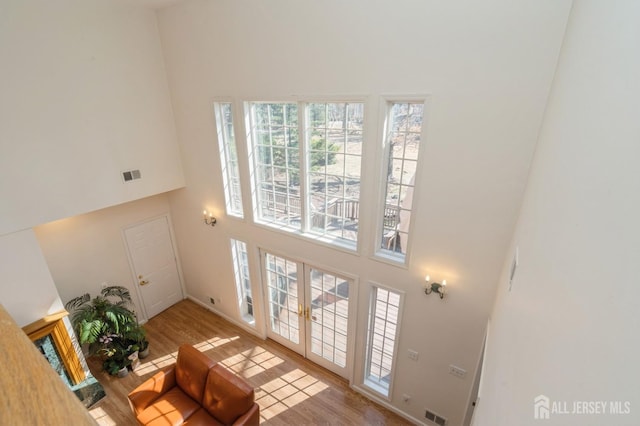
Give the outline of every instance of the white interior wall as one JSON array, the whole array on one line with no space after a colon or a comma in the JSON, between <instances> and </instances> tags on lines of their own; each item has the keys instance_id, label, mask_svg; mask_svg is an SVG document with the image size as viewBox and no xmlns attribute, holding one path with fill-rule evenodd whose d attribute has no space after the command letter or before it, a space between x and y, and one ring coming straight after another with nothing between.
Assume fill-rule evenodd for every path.
<instances>
[{"instance_id":1,"label":"white interior wall","mask_svg":"<svg viewBox=\"0 0 640 426\"><path fill-rule=\"evenodd\" d=\"M2 59L0 85L0 235L48 222L177 188L184 185L172 111L155 13L133 2L121 0L60 0L55 2L31 0L7 0L0 3L0 55ZM123 184L121 171L140 169L143 179Z\"/></svg>"},{"instance_id":2,"label":"white interior wall","mask_svg":"<svg viewBox=\"0 0 640 426\"><path fill-rule=\"evenodd\" d=\"M33 231L30 229L5 235L0 237L0 273L2 277L1 294L0 302L19 327L24 327L50 314L56 313L64 309L63 304L45 258ZM79 345L77 341L70 320L65 316L64 322L84 370L87 375L89 370Z\"/></svg>"},{"instance_id":3,"label":"white interior wall","mask_svg":"<svg viewBox=\"0 0 640 426\"><path fill-rule=\"evenodd\" d=\"M2 296L0 302L15 321L20 327L27 325L47 315L58 312L64 308L44 257L32 230L25 230L0 237L0 272L2 276Z\"/></svg>"},{"instance_id":4,"label":"white interior wall","mask_svg":"<svg viewBox=\"0 0 640 426\"><path fill-rule=\"evenodd\" d=\"M640 176L637 160L640 156L640 93L639 76L640 3L626 1L604 2L583 0L574 3L522 210L512 244L512 250L519 246L519 264L511 292L505 283L512 256L507 256L494 309L480 402L476 415L475 426L518 425L636 425L640 423L637 377L640 372L637 362L640 352L637 334L640 323L637 306L640 290L635 280L640 274L640 194L638 187ZM551 413L549 420L534 420L534 399L539 395L545 395L558 406L572 412L574 401L630 402L630 414L610 414L610 406L604 406L605 415Z\"/></svg>"},{"instance_id":5,"label":"white interior wall","mask_svg":"<svg viewBox=\"0 0 640 426\"><path fill-rule=\"evenodd\" d=\"M364 284L372 280L406 292L406 298L392 406L406 414L423 421L425 406L448 418L452 426L462 422L501 265L513 229L570 8L570 1L493 1L480 4L431 1L298 1L214 1L192 0L157 12L188 188L170 193L170 200L188 294L207 304L210 295L222 300L217 309L232 318L237 315L228 237L248 241L250 250L265 247L326 268L359 277L360 331L367 304ZM372 211L377 185L379 106L381 94L431 94L428 137L423 148L422 181L418 183L412 263L404 269L369 259L374 238L373 217L363 218L360 229L364 250L360 255L348 254L225 216L212 109L213 97L227 96L237 101L255 98L277 100L314 96L365 95L368 115L363 177L365 186L362 211ZM450 296L444 301L421 293L424 274L449 281ZM213 211L220 220L214 229L202 224L202 209ZM463 381L448 374L448 364L456 364L470 371ZM418 362L407 360L407 348L420 352ZM401 401L403 392L413 396L408 405Z\"/></svg>"},{"instance_id":6,"label":"white interior wall","mask_svg":"<svg viewBox=\"0 0 640 426\"><path fill-rule=\"evenodd\" d=\"M122 234L124 228L169 213L170 208L167 194L158 195L85 214L63 219L35 227L34 231L63 302L88 292L93 298L100 293L102 283L106 282L110 285L120 285L128 288L138 312L142 320L142 311L136 288L137 283L130 267L126 244Z\"/></svg>"}]
</instances>

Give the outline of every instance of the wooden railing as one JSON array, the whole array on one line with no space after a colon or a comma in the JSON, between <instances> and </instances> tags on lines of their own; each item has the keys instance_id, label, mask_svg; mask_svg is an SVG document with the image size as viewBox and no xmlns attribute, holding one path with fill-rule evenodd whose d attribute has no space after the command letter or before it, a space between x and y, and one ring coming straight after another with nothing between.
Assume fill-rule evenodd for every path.
<instances>
[{"instance_id":1,"label":"wooden railing","mask_svg":"<svg viewBox=\"0 0 640 426\"><path fill-rule=\"evenodd\" d=\"M272 212L277 216L301 216L301 211L300 196L289 193L290 194L275 191L261 190L260 195L261 206L264 210ZM311 211L311 216L312 226L318 228L325 228L325 216L334 217L345 218L356 222L360 216L360 205L358 200L333 199L327 206L326 210ZM387 230L396 230L399 219L399 209L397 205L385 204L383 226Z\"/></svg>"},{"instance_id":2,"label":"wooden railing","mask_svg":"<svg viewBox=\"0 0 640 426\"><path fill-rule=\"evenodd\" d=\"M275 191L265 190L260 190L260 200L262 209L273 212L277 215L292 216L300 216L301 212L300 203L300 197L297 195L289 193L290 194Z\"/></svg>"}]
</instances>

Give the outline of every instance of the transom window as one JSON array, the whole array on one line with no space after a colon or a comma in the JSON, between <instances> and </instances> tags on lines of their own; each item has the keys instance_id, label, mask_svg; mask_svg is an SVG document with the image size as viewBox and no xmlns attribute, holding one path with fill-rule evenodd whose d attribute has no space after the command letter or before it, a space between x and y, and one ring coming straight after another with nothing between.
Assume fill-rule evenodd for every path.
<instances>
[{"instance_id":1,"label":"transom window","mask_svg":"<svg viewBox=\"0 0 640 426\"><path fill-rule=\"evenodd\" d=\"M298 106L294 103L253 103L251 107L251 123L253 143L255 150L255 170L257 209L257 217L261 222L283 225L296 229L300 229L301 221L300 188L300 159L298 117Z\"/></svg>"},{"instance_id":2,"label":"transom window","mask_svg":"<svg viewBox=\"0 0 640 426\"><path fill-rule=\"evenodd\" d=\"M385 125L385 139L386 161L383 172L386 183L385 187L383 213L379 251L388 255L396 260L404 262L408 247L415 181L422 135L422 128L424 112L424 101L417 102L394 102L388 103L388 112Z\"/></svg>"},{"instance_id":3,"label":"transom window","mask_svg":"<svg viewBox=\"0 0 640 426\"><path fill-rule=\"evenodd\" d=\"M331 103L249 103L252 144L256 209L256 220L277 227L319 236L330 241L340 241L354 247L357 239L359 212L361 155L363 136L364 108L362 103L335 102Z\"/></svg>"},{"instance_id":4,"label":"transom window","mask_svg":"<svg viewBox=\"0 0 640 426\"><path fill-rule=\"evenodd\" d=\"M360 175L363 129L363 104L325 103L323 104L310 104L307 108L307 142L309 153L309 192L311 225L311 231L323 235L329 235L352 241L357 241L358 220L359 216Z\"/></svg>"},{"instance_id":5,"label":"transom window","mask_svg":"<svg viewBox=\"0 0 640 426\"><path fill-rule=\"evenodd\" d=\"M240 178L238 166L238 157L234 134L232 108L232 103L214 103L214 109L216 120L219 149L225 195L227 214L239 217L243 217L243 209L240 185Z\"/></svg>"}]
</instances>

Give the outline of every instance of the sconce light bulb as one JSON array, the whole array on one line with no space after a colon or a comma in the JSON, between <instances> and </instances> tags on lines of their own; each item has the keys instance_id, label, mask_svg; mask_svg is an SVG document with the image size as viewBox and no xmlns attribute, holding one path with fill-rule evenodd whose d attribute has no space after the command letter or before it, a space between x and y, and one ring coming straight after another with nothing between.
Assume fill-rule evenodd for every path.
<instances>
[{"instance_id":1,"label":"sconce light bulb","mask_svg":"<svg viewBox=\"0 0 640 426\"><path fill-rule=\"evenodd\" d=\"M428 275L425 276L425 281L428 282L430 281L430 276Z\"/></svg>"},{"instance_id":2,"label":"sconce light bulb","mask_svg":"<svg viewBox=\"0 0 640 426\"><path fill-rule=\"evenodd\" d=\"M207 215L207 211L205 209L203 212L203 215L207 216L205 215Z\"/></svg>"},{"instance_id":3,"label":"sconce light bulb","mask_svg":"<svg viewBox=\"0 0 640 426\"><path fill-rule=\"evenodd\" d=\"M446 287L447 283L446 280L442 280L442 286L445 287Z\"/></svg>"}]
</instances>

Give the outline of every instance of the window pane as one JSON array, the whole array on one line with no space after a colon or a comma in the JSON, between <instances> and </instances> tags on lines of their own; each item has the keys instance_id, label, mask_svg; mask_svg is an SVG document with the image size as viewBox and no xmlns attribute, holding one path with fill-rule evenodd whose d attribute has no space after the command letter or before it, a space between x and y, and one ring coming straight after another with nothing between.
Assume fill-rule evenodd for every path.
<instances>
[{"instance_id":1,"label":"window pane","mask_svg":"<svg viewBox=\"0 0 640 426\"><path fill-rule=\"evenodd\" d=\"M222 171L227 214L239 217L243 217L243 211L242 200L239 183L240 179L238 165L238 156L235 142L232 112L232 103L216 103L214 106Z\"/></svg>"},{"instance_id":2,"label":"window pane","mask_svg":"<svg viewBox=\"0 0 640 426\"><path fill-rule=\"evenodd\" d=\"M342 368L346 366L348 315L349 282L326 272L312 269L310 274L311 280L310 285L312 290L311 299L311 319L310 326L312 336L318 339L318 344L311 349L313 353L324 358ZM344 315L335 315L338 310Z\"/></svg>"},{"instance_id":3,"label":"window pane","mask_svg":"<svg viewBox=\"0 0 640 426\"><path fill-rule=\"evenodd\" d=\"M231 247L237 293L237 297L242 320L253 325L254 320L253 307L253 303L251 291L251 284L249 274L249 268L246 244L242 241L231 239Z\"/></svg>"},{"instance_id":4,"label":"window pane","mask_svg":"<svg viewBox=\"0 0 640 426\"><path fill-rule=\"evenodd\" d=\"M380 251L392 254L400 260L404 261L408 245L413 195L417 162L421 141L424 107L422 102L389 103L389 110L387 118L387 133L385 143L387 153L385 203L382 207L383 220L382 222Z\"/></svg>"},{"instance_id":5,"label":"window pane","mask_svg":"<svg viewBox=\"0 0 640 426\"><path fill-rule=\"evenodd\" d=\"M300 196L299 145L297 123L297 104L291 103L251 103L251 131L254 154L255 181L257 190L256 196L258 219L264 222L287 226L296 229L300 229Z\"/></svg>"},{"instance_id":6,"label":"window pane","mask_svg":"<svg viewBox=\"0 0 640 426\"><path fill-rule=\"evenodd\" d=\"M367 357L365 363L365 384L385 396L389 396L391 377L398 327L399 310L398 306L400 297L398 293L373 286L372 290L366 351Z\"/></svg>"},{"instance_id":7,"label":"window pane","mask_svg":"<svg viewBox=\"0 0 640 426\"><path fill-rule=\"evenodd\" d=\"M363 139L364 103L333 102L329 103L280 103L256 102L249 105L251 149L255 193L256 219L261 222L278 228L314 234L336 242L346 242L348 246L354 246L357 239L359 216L361 161ZM298 105L304 106L305 127L299 126L298 117ZM305 172L305 187L301 186L301 169Z\"/></svg>"},{"instance_id":8,"label":"window pane","mask_svg":"<svg viewBox=\"0 0 640 426\"><path fill-rule=\"evenodd\" d=\"M306 106L307 127L306 132L307 137L309 181L310 231L316 234L353 242L357 241L359 214L362 137L364 118L364 107L362 103L313 103Z\"/></svg>"}]
</instances>

